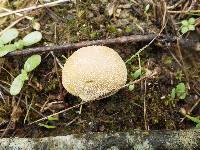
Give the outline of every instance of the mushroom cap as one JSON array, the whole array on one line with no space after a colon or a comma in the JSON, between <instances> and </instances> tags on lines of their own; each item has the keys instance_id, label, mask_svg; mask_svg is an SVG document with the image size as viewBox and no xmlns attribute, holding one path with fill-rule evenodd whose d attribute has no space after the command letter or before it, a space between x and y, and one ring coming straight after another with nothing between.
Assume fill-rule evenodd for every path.
<instances>
[{"instance_id":1,"label":"mushroom cap","mask_svg":"<svg viewBox=\"0 0 200 150\"><path fill-rule=\"evenodd\" d=\"M62 73L62 83L64 87L67 91L73 95L80 97L84 101L89 101L106 97L115 93L124 85L126 84L127 78L127 70L124 62L117 52L110 48L105 46L88 46L79 49L70 56L67 60L63 68Z\"/></svg>"}]
</instances>

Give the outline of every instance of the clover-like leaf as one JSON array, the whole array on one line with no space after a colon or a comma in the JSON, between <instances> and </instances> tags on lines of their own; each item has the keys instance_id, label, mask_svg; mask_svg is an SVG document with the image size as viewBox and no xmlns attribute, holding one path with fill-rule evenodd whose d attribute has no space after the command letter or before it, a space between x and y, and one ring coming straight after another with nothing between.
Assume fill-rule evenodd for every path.
<instances>
[{"instance_id":1,"label":"clover-like leaf","mask_svg":"<svg viewBox=\"0 0 200 150\"><path fill-rule=\"evenodd\" d=\"M24 78L22 76L24 75L21 74L17 76L12 83L10 89L10 94L14 96L20 93L21 90L23 86L24 82L25 81L21 79Z\"/></svg>"},{"instance_id":2,"label":"clover-like leaf","mask_svg":"<svg viewBox=\"0 0 200 150\"><path fill-rule=\"evenodd\" d=\"M184 21L181 21L181 24L184 26L188 26L189 24L190 23L186 20L182 20Z\"/></svg>"},{"instance_id":3,"label":"clover-like leaf","mask_svg":"<svg viewBox=\"0 0 200 150\"><path fill-rule=\"evenodd\" d=\"M0 40L4 43L2 44L6 44L10 42L16 38L18 37L19 33L17 29L13 28L9 29L2 34L0 38Z\"/></svg>"},{"instance_id":4,"label":"clover-like leaf","mask_svg":"<svg viewBox=\"0 0 200 150\"><path fill-rule=\"evenodd\" d=\"M186 95L186 91L185 84L183 83L179 83L176 87L176 94L178 98L183 100L184 98L185 100Z\"/></svg>"},{"instance_id":5,"label":"clover-like leaf","mask_svg":"<svg viewBox=\"0 0 200 150\"><path fill-rule=\"evenodd\" d=\"M190 18L188 21L188 22L190 25L194 25L195 23L195 18Z\"/></svg>"},{"instance_id":6,"label":"clover-like leaf","mask_svg":"<svg viewBox=\"0 0 200 150\"><path fill-rule=\"evenodd\" d=\"M32 32L27 35L23 38L24 46L29 46L34 44L38 42L42 39L42 35L39 31L35 31L33 32Z\"/></svg>"},{"instance_id":7,"label":"clover-like leaf","mask_svg":"<svg viewBox=\"0 0 200 150\"><path fill-rule=\"evenodd\" d=\"M129 91L133 91L135 87L134 84L130 84L128 87Z\"/></svg>"},{"instance_id":8,"label":"clover-like leaf","mask_svg":"<svg viewBox=\"0 0 200 150\"><path fill-rule=\"evenodd\" d=\"M195 26L193 25L189 25L188 28L190 31L194 31L195 30Z\"/></svg>"},{"instance_id":9,"label":"clover-like leaf","mask_svg":"<svg viewBox=\"0 0 200 150\"><path fill-rule=\"evenodd\" d=\"M41 62L41 56L39 55L32 55L32 56L28 58L24 65L24 69L26 72L30 72L36 68Z\"/></svg>"},{"instance_id":10,"label":"clover-like leaf","mask_svg":"<svg viewBox=\"0 0 200 150\"><path fill-rule=\"evenodd\" d=\"M6 45L2 47L0 47L0 57L2 57L8 53L16 50L16 48L14 44L8 44L10 45Z\"/></svg>"},{"instance_id":11,"label":"clover-like leaf","mask_svg":"<svg viewBox=\"0 0 200 150\"><path fill-rule=\"evenodd\" d=\"M131 75L134 79L136 79L141 76L142 72L141 69L136 70L133 74L132 72Z\"/></svg>"},{"instance_id":12,"label":"clover-like leaf","mask_svg":"<svg viewBox=\"0 0 200 150\"><path fill-rule=\"evenodd\" d=\"M181 29L181 33L183 34L187 33L189 29L188 28L188 27L183 26Z\"/></svg>"}]
</instances>

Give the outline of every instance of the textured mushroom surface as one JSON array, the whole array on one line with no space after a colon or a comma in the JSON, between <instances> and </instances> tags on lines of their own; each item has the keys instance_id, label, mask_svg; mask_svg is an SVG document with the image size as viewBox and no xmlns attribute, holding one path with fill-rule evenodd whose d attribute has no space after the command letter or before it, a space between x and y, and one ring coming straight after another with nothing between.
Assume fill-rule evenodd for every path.
<instances>
[{"instance_id":1,"label":"textured mushroom surface","mask_svg":"<svg viewBox=\"0 0 200 150\"><path fill-rule=\"evenodd\" d=\"M84 47L79 49L70 56L67 60L64 66L62 73L62 82L64 87L67 91L73 95L80 97L84 101L89 101L97 99L101 99L101 97L105 97L111 95L115 93L126 83L127 79L127 70L124 62L117 52L112 49L105 46L90 46Z\"/></svg>"}]
</instances>

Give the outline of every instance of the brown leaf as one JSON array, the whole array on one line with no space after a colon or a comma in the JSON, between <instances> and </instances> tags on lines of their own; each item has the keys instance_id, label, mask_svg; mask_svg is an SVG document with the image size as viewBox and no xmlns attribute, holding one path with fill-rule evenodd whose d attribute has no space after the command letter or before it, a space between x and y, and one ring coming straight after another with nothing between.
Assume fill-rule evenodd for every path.
<instances>
[{"instance_id":1,"label":"brown leaf","mask_svg":"<svg viewBox=\"0 0 200 150\"><path fill-rule=\"evenodd\" d=\"M23 112L20 106L14 106L11 114L11 119L13 122L17 122L20 118Z\"/></svg>"}]
</instances>

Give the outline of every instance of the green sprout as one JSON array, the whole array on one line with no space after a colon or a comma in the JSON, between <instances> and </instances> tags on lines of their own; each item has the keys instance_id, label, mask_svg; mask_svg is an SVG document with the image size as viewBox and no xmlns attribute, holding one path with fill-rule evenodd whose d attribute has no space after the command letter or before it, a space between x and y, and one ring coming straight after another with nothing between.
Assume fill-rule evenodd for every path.
<instances>
[{"instance_id":1,"label":"green sprout","mask_svg":"<svg viewBox=\"0 0 200 150\"><path fill-rule=\"evenodd\" d=\"M186 117L188 119L195 123L196 123L196 127L199 128L200 128L200 119L198 117L194 117L187 114L186 115L186 110L183 108L181 108L180 111L180 113Z\"/></svg>"},{"instance_id":2,"label":"green sprout","mask_svg":"<svg viewBox=\"0 0 200 150\"><path fill-rule=\"evenodd\" d=\"M25 81L28 80L28 73L34 70L41 62L41 56L39 55L32 55L32 56L28 58L24 65L24 67L21 71L21 75L20 73L14 80L11 85L10 90L10 94L14 96L20 93L21 90L23 86Z\"/></svg>"},{"instance_id":3,"label":"green sprout","mask_svg":"<svg viewBox=\"0 0 200 150\"><path fill-rule=\"evenodd\" d=\"M38 125L41 127L43 127L47 129L54 129L57 127L54 125L49 125L50 123L50 121L58 121L59 119L55 117L48 117L48 120L44 123L39 123Z\"/></svg>"},{"instance_id":4,"label":"green sprout","mask_svg":"<svg viewBox=\"0 0 200 150\"><path fill-rule=\"evenodd\" d=\"M18 29L12 28L10 29L5 31L0 37L0 47L1 47L5 46L3 45L6 44L10 42L16 38L18 37L19 33L17 30Z\"/></svg>"},{"instance_id":5,"label":"green sprout","mask_svg":"<svg viewBox=\"0 0 200 150\"><path fill-rule=\"evenodd\" d=\"M173 88L171 92L171 98L174 99L177 97L179 99L184 100L186 96L186 88L184 83L180 83L175 87L177 88Z\"/></svg>"},{"instance_id":6,"label":"green sprout","mask_svg":"<svg viewBox=\"0 0 200 150\"><path fill-rule=\"evenodd\" d=\"M133 91L135 89L135 85L134 84L130 84L128 87L129 91Z\"/></svg>"},{"instance_id":7,"label":"green sprout","mask_svg":"<svg viewBox=\"0 0 200 150\"><path fill-rule=\"evenodd\" d=\"M131 75L133 78L134 79L140 78L142 75L142 69L140 68L138 69L134 72L131 73Z\"/></svg>"},{"instance_id":8,"label":"green sprout","mask_svg":"<svg viewBox=\"0 0 200 150\"><path fill-rule=\"evenodd\" d=\"M38 42L42 39L42 35L39 31L35 31L30 33L23 38L22 40L17 40L19 41L14 42L14 44L10 44L10 42L14 40L14 39L18 37L19 33L16 28L12 28L10 29L9 29L3 33L0 37L0 57L2 57L10 52L12 52L18 49L23 49L23 47L32 45ZM8 45L5 45L6 44Z\"/></svg>"},{"instance_id":9,"label":"green sprout","mask_svg":"<svg viewBox=\"0 0 200 150\"><path fill-rule=\"evenodd\" d=\"M193 117L189 115L185 115L186 117L195 123L196 123L196 127L199 128L200 128L200 119L196 118L198 117Z\"/></svg>"},{"instance_id":10,"label":"green sprout","mask_svg":"<svg viewBox=\"0 0 200 150\"><path fill-rule=\"evenodd\" d=\"M150 4L147 4L144 9L144 14L146 17L148 21L149 19L149 17L148 12L150 8Z\"/></svg>"},{"instance_id":11,"label":"green sprout","mask_svg":"<svg viewBox=\"0 0 200 150\"><path fill-rule=\"evenodd\" d=\"M184 34L188 32L189 31L194 31L195 29L195 19L193 18L188 18L190 19L181 21L182 26L181 27L181 33Z\"/></svg>"}]
</instances>

